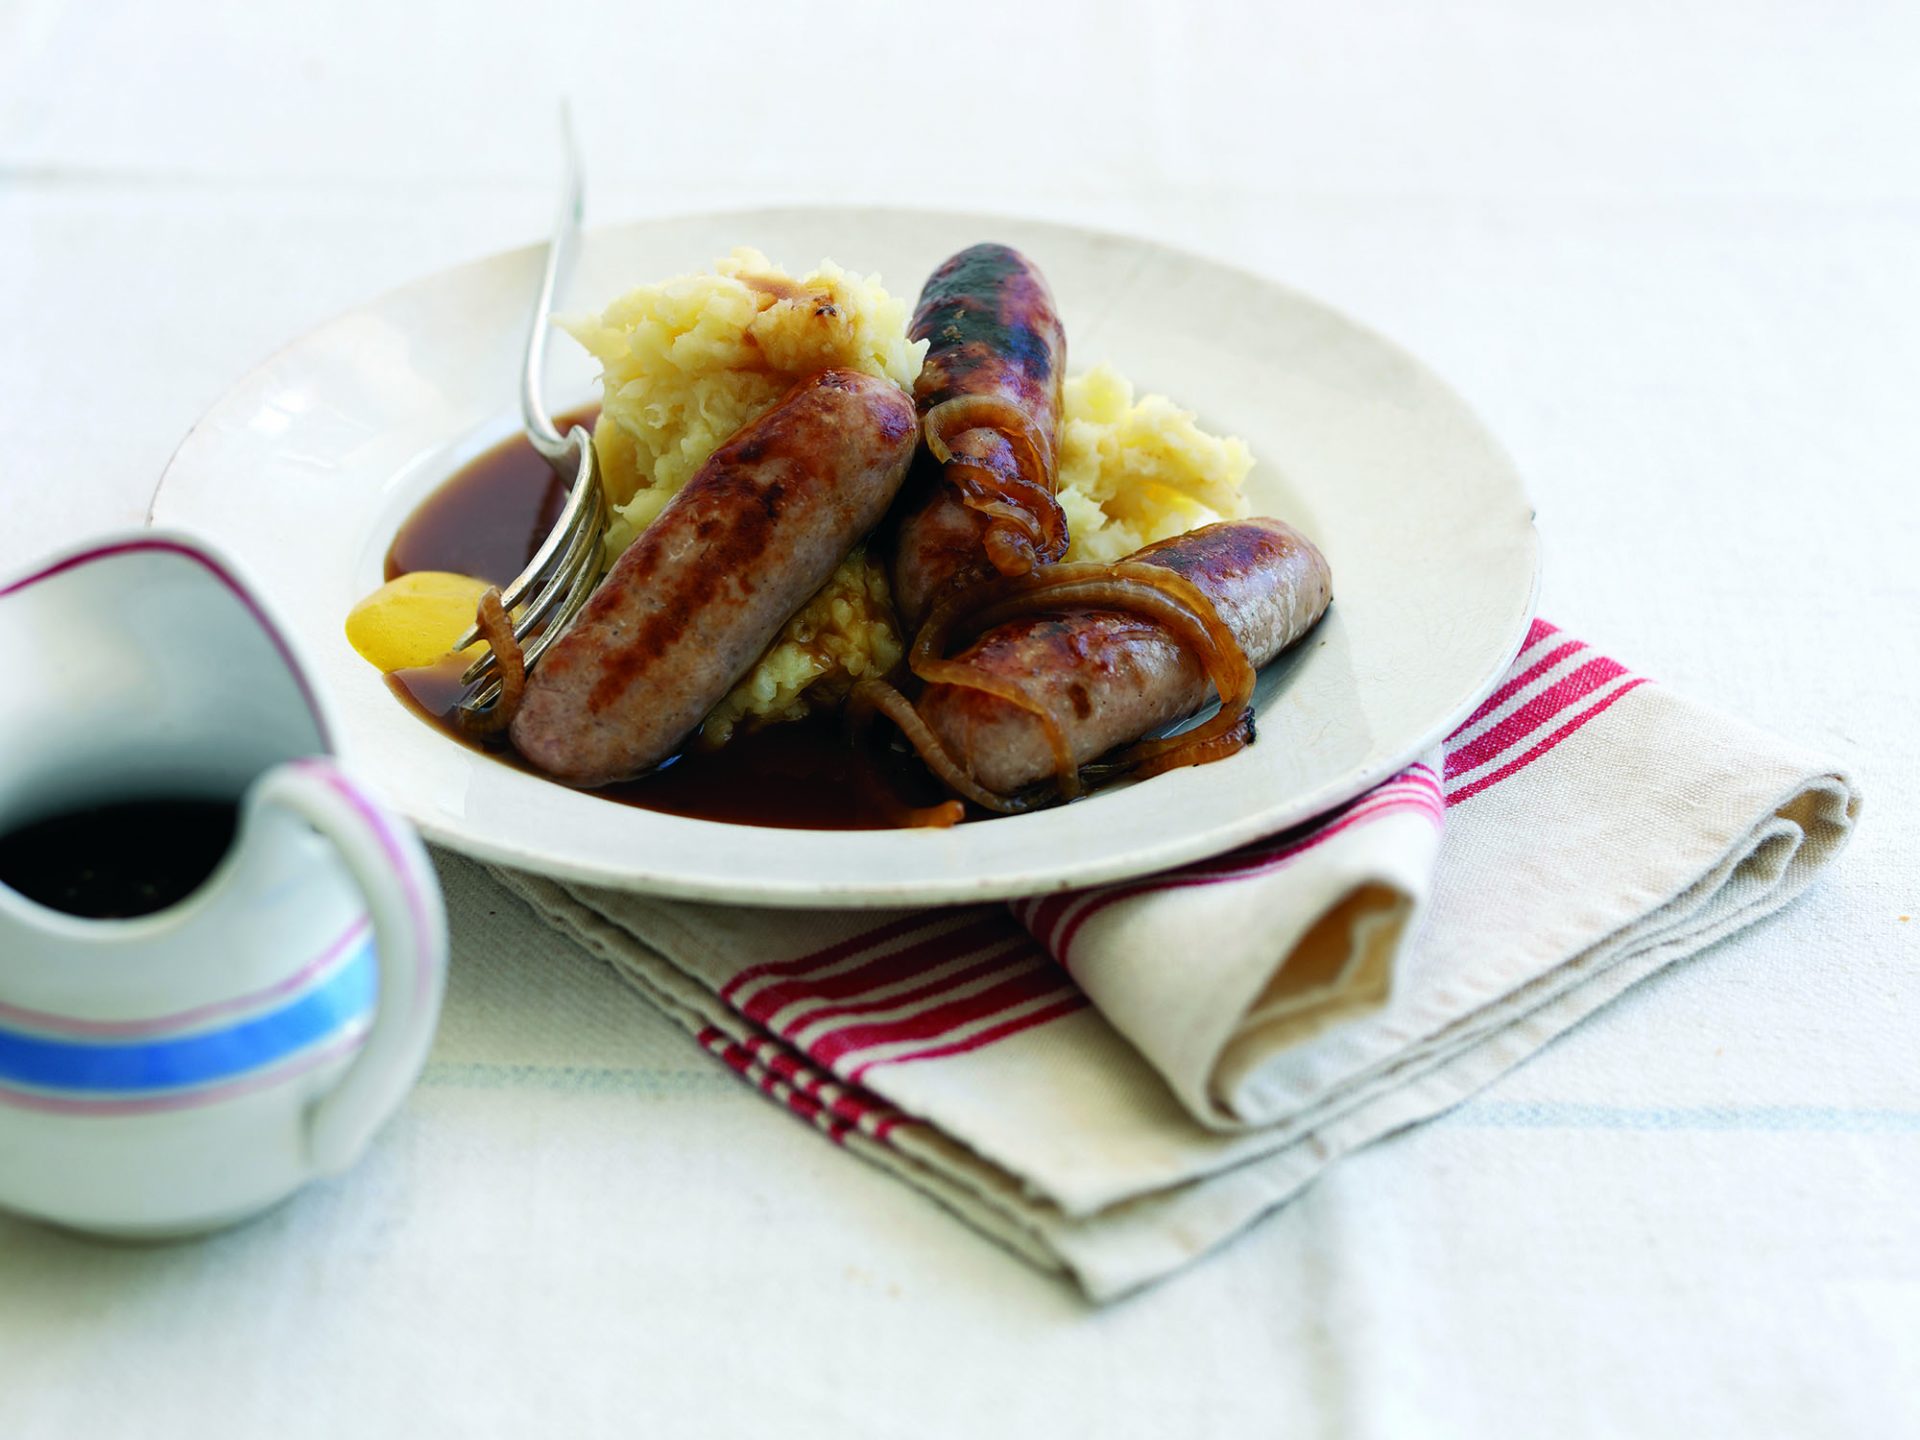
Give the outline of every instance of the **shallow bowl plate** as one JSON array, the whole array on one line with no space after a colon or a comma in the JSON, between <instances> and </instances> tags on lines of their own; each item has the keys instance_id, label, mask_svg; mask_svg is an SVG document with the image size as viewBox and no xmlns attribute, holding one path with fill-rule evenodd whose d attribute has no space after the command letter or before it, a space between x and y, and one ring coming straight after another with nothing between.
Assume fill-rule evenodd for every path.
<instances>
[{"instance_id":1,"label":"shallow bowl plate","mask_svg":"<svg viewBox=\"0 0 1920 1440\"><path fill-rule=\"evenodd\" d=\"M1132 876L1217 853L1316 815L1378 783L1435 745L1490 690L1519 647L1535 604L1538 558L1531 506L1511 463L1461 401L1411 356L1323 304L1261 277L1145 241L1069 227L970 215L874 210L787 209L653 221L588 231L566 305L590 309L637 283L697 268L744 242L797 271L828 255L911 297L933 265L959 247L989 237L1023 248L1050 277L1067 327L1073 369L1103 360L1249 443L1258 461L1248 486L1254 509L1291 520L1323 546L1336 580L1334 609L1303 645L1262 674L1258 743L1228 760L1123 786L1067 807L933 832L805 832L711 823L645 811L571 791L466 749L407 712L343 638L348 608L381 582L384 550L408 510L463 463L514 431L519 351L542 252L528 247L448 270L372 301L293 343L239 383L195 428L160 481L151 519L204 534L246 567L286 618L338 709L344 751L432 840L481 859L568 879L683 897L767 905L838 906L955 902L1037 893ZM592 364L565 341L557 346L551 399L562 406L594 397Z\"/></svg>"}]
</instances>

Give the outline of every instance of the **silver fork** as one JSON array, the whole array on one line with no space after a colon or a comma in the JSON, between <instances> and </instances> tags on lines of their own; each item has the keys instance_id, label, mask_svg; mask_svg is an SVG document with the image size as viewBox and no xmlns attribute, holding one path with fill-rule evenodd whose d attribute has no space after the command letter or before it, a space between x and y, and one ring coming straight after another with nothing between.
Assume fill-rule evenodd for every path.
<instances>
[{"instance_id":1,"label":"silver fork","mask_svg":"<svg viewBox=\"0 0 1920 1440\"><path fill-rule=\"evenodd\" d=\"M590 432L578 424L562 435L543 404L543 376L554 296L570 271L576 254L584 197L583 169L568 107L563 106L561 116L566 169L561 203L534 308L523 361L520 404L527 439L563 480L570 480L569 498L551 533L500 598L508 613L525 604L512 629L529 672L591 593L601 574L601 538L606 522L606 497ZM497 657L490 648L461 675L462 684L473 688L458 708L476 718L484 716L501 694ZM477 624L460 637L456 650L481 639Z\"/></svg>"}]
</instances>

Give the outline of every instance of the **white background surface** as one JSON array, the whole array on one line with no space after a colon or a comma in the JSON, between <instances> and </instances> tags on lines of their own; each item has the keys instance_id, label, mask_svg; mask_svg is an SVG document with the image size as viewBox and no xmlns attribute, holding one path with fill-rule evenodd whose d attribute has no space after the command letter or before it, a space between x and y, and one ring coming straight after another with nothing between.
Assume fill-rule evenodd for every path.
<instances>
[{"instance_id":1,"label":"white background surface","mask_svg":"<svg viewBox=\"0 0 1920 1440\"><path fill-rule=\"evenodd\" d=\"M552 101L573 90L600 219L783 201L915 203L1016 212L1132 230L1264 270L1343 306L1419 352L1481 410L1533 484L1548 553L1543 613L1658 679L1842 756L1869 794L1862 836L1825 885L1776 921L1644 986L1461 1111L1358 1157L1242 1241L1161 1289L1098 1314L739 1087L587 960L543 938L462 866L450 870L458 949L446 1023L422 1090L357 1173L213 1243L149 1250L107 1249L0 1218L0 1432L12 1436L386 1433L917 1434L1872 1434L1920 1427L1920 923L1916 620L1920 622L1920 10L1892 3L1177 7L1124 4L525 6L491 4L173 7L0 0L0 568L95 530L137 522L167 454L199 412L276 345L376 290L542 233L552 201Z\"/></svg>"}]
</instances>

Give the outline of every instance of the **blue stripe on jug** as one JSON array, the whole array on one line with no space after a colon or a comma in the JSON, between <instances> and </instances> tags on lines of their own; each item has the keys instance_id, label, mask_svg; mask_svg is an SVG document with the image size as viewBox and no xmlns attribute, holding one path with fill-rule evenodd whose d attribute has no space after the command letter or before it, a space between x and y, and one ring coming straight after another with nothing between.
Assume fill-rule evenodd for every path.
<instances>
[{"instance_id":1,"label":"blue stripe on jug","mask_svg":"<svg viewBox=\"0 0 1920 1440\"><path fill-rule=\"evenodd\" d=\"M130 1094L179 1089L223 1080L277 1063L363 1019L373 1007L378 983L373 939L366 938L351 957L320 985L281 1007L225 1028L177 1038L123 1042L56 1040L0 1027L0 1081L65 1092Z\"/></svg>"}]
</instances>

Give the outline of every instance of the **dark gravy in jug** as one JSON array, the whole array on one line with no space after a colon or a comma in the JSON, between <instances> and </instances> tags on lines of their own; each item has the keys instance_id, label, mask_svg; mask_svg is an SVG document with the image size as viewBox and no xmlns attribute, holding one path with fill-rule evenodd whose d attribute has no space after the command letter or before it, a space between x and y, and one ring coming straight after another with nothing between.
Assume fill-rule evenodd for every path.
<instances>
[{"instance_id":1,"label":"dark gravy in jug","mask_svg":"<svg viewBox=\"0 0 1920 1440\"><path fill-rule=\"evenodd\" d=\"M230 847L238 822L238 806L231 801L181 798L131 801L79 809L42 819L0 835L0 882L43 906L85 919L125 919L156 913L188 897L210 876Z\"/></svg>"}]
</instances>

